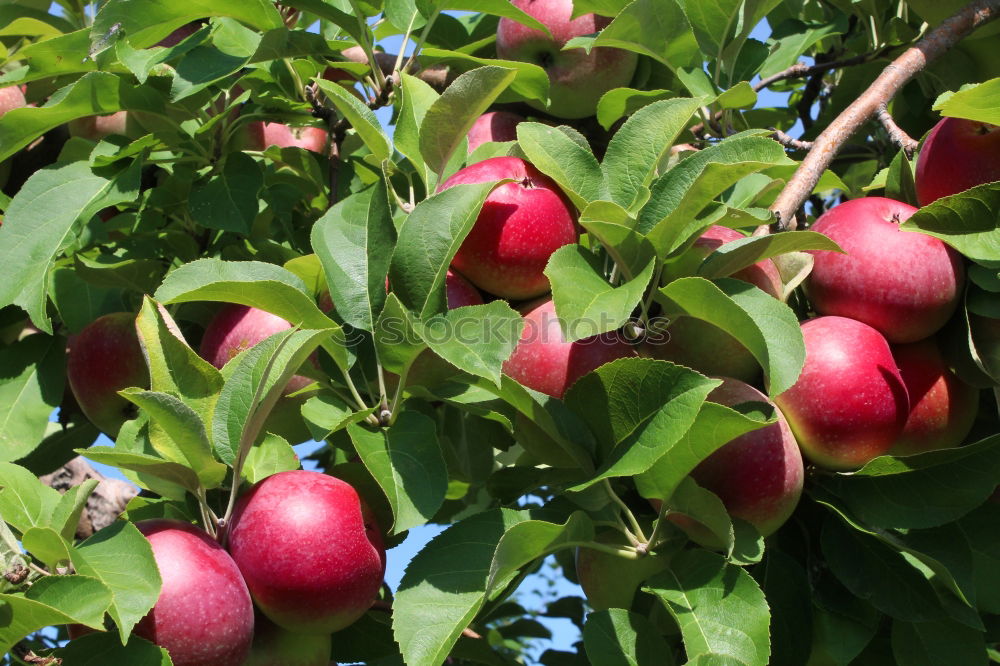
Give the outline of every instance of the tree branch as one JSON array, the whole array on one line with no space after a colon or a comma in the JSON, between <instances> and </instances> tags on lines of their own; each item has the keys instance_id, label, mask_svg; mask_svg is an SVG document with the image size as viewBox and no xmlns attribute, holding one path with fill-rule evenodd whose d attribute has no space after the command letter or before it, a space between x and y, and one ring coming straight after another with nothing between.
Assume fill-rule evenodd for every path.
<instances>
[{"instance_id":1,"label":"tree branch","mask_svg":"<svg viewBox=\"0 0 1000 666\"><path fill-rule=\"evenodd\" d=\"M923 38L889 64L863 94L843 111L816 139L812 148L771 207L778 219L778 226L782 229L794 228L793 218L797 210L801 207L840 148L857 130L875 114L880 104L884 104L898 92L902 86L927 65L975 29L988 22L1000 17L1000 0L976 0L932 30Z\"/></svg>"},{"instance_id":2,"label":"tree branch","mask_svg":"<svg viewBox=\"0 0 1000 666\"><path fill-rule=\"evenodd\" d=\"M89 479L97 479L99 483L87 501L76 530L76 538L84 539L115 521L125 508L129 500L137 495L138 491L133 485L121 480L106 478L96 470L82 457L76 457L54 472L40 477L41 482L63 493L70 488L79 485Z\"/></svg>"},{"instance_id":3,"label":"tree branch","mask_svg":"<svg viewBox=\"0 0 1000 666\"><path fill-rule=\"evenodd\" d=\"M753 88L756 93L773 84L787 79L807 77L816 74L823 74L828 71L865 63L883 56L890 51L890 47L876 51L840 60L821 62L811 65L799 62L782 71L760 80Z\"/></svg>"},{"instance_id":4,"label":"tree branch","mask_svg":"<svg viewBox=\"0 0 1000 666\"><path fill-rule=\"evenodd\" d=\"M901 128L896 123L887 109L886 103L883 103L878 106L876 113L877 117L893 142L905 151L907 158L911 158L918 148L919 142L911 137Z\"/></svg>"},{"instance_id":5,"label":"tree branch","mask_svg":"<svg viewBox=\"0 0 1000 666\"><path fill-rule=\"evenodd\" d=\"M771 128L773 133L772 138L786 147L801 151L809 151L813 146L813 142L798 140L779 129L775 128Z\"/></svg>"},{"instance_id":6,"label":"tree branch","mask_svg":"<svg viewBox=\"0 0 1000 666\"><path fill-rule=\"evenodd\" d=\"M440 92L444 90L450 82L449 67L442 65L436 65L418 71L413 74ZM375 52L374 56L381 71L388 76L394 72L397 60L397 55L383 52ZM362 48L354 46L343 50L341 54L349 61L368 65L368 59Z\"/></svg>"}]
</instances>

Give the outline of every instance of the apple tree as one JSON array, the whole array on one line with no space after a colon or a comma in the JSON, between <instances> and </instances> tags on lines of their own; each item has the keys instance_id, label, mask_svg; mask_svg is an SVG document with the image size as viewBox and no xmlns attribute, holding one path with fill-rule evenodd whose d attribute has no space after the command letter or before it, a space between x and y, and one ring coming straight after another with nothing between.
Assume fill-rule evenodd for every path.
<instances>
[{"instance_id":1,"label":"apple tree","mask_svg":"<svg viewBox=\"0 0 1000 666\"><path fill-rule=\"evenodd\" d=\"M604 664L983 664L1000 659L1000 99L1000 1L694 0L204 0L2 0L0 14L0 639L4 664L520 664L545 628L517 601L522 582L541 571L580 584L584 594L551 599L545 614L574 621L582 637L571 650L545 650L543 665ZM383 584L385 564L409 531L430 524L444 529L409 561L397 590ZM87 461L116 467L127 481L104 478ZM292 446L312 440L318 448L303 462Z\"/></svg>"}]
</instances>

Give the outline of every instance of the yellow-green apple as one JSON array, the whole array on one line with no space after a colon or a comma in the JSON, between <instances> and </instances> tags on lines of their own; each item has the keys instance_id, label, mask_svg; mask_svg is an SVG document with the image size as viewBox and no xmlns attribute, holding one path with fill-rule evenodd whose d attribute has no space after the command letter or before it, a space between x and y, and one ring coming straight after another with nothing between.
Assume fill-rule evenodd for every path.
<instances>
[{"instance_id":1,"label":"yellow-green apple","mask_svg":"<svg viewBox=\"0 0 1000 666\"><path fill-rule=\"evenodd\" d=\"M611 361L637 355L633 347L614 332L586 338L573 342L565 342L552 299L547 298L527 304L521 309L525 324L520 338L512 354L502 367L505 374L527 387L556 398L561 398L569 387L586 374Z\"/></svg>"},{"instance_id":2,"label":"yellow-green apple","mask_svg":"<svg viewBox=\"0 0 1000 666\"><path fill-rule=\"evenodd\" d=\"M250 656L243 666L330 666L331 633L319 633L315 634L290 631L274 624L264 614L257 612L254 619L254 634Z\"/></svg>"},{"instance_id":3,"label":"yellow-green apple","mask_svg":"<svg viewBox=\"0 0 1000 666\"><path fill-rule=\"evenodd\" d=\"M576 551L576 574L590 606L596 611L612 608L630 608L636 593L640 586L645 580L669 567L669 557L652 553L634 560L590 548L580 547ZM626 545L622 535L616 531L606 531L597 534L596 542L608 545Z\"/></svg>"},{"instance_id":4,"label":"yellow-green apple","mask_svg":"<svg viewBox=\"0 0 1000 666\"><path fill-rule=\"evenodd\" d=\"M481 115L475 120L467 135L468 139L468 153L472 152L483 143L490 142L502 142L513 141L517 139L516 126L525 120L521 115L507 111L492 111Z\"/></svg>"},{"instance_id":5,"label":"yellow-green apple","mask_svg":"<svg viewBox=\"0 0 1000 666\"><path fill-rule=\"evenodd\" d=\"M23 90L17 85L0 88L0 118L7 112L14 109L22 108L26 106L26 101Z\"/></svg>"},{"instance_id":6,"label":"yellow-green apple","mask_svg":"<svg viewBox=\"0 0 1000 666\"><path fill-rule=\"evenodd\" d=\"M948 196L982 184L1000 180L1000 126L965 119L946 117L937 123L924 140L919 153L915 175L916 195L921 206L926 206L941 197Z\"/></svg>"},{"instance_id":7,"label":"yellow-green apple","mask_svg":"<svg viewBox=\"0 0 1000 666\"><path fill-rule=\"evenodd\" d=\"M962 381L950 370L935 340L930 338L916 342L892 346L892 353L908 392L910 410L904 429L890 451L894 455L906 455L956 446L962 443L972 428L978 408L978 390Z\"/></svg>"},{"instance_id":8,"label":"yellow-green apple","mask_svg":"<svg viewBox=\"0 0 1000 666\"><path fill-rule=\"evenodd\" d=\"M160 594L153 608L135 627L136 634L166 649L175 666L241 666L249 655L254 629L253 605L247 587L234 561L226 551L204 531L188 523L170 518L136 522L136 526L150 542L162 582Z\"/></svg>"},{"instance_id":9,"label":"yellow-green apple","mask_svg":"<svg viewBox=\"0 0 1000 666\"><path fill-rule=\"evenodd\" d=\"M309 126L293 127L277 122L270 122L256 121L250 123L247 128L248 135L247 148L255 150L263 150L270 146L276 146L281 148L292 147L299 147L322 155L327 151L328 135L327 130L317 127Z\"/></svg>"},{"instance_id":10,"label":"yellow-green apple","mask_svg":"<svg viewBox=\"0 0 1000 666\"><path fill-rule=\"evenodd\" d=\"M228 547L245 580L258 609L279 626L292 631L310 633L330 633L350 625L370 608L382 584L385 565L385 552L379 529L369 511L352 486L342 480L314 471L295 470L272 475L255 484L237 503L228 535Z\"/></svg>"},{"instance_id":11,"label":"yellow-green apple","mask_svg":"<svg viewBox=\"0 0 1000 666\"><path fill-rule=\"evenodd\" d=\"M572 20L573 0L512 0L512 4L542 23L551 34L530 28L512 19L501 18L498 25L496 47L498 58L533 63L545 69L549 78L549 105L545 107L533 101L529 103L559 118L575 119L594 115L600 97L612 89L628 85L632 79L638 60L637 53L616 48L602 47L593 48L589 53L583 48L563 49L567 42L576 37L594 34L606 27L612 19L587 13Z\"/></svg>"},{"instance_id":12,"label":"yellow-green apple","mask_svg":"<svg viewBox=\"0 0 1000 666\"><path fill-rule=\"evenodd\" d=\"M135 328L135 314L120 312L101 316L69 338L67 346L67 379L72 392L82 411L97 428L113 438L123 423L137 415L137 406L117 394L120 390L131 387L148 388L150 380L148 370Z\"/></svg>"},{"instance_id":13,"label":"yellow-green apple","mask_svg":"<svg viewBox=\"0 0 1000 666\"><path fill-rule=\"evenodd\" d=\"M774 401L786 418L805 457L818 466L834 470L846 470L858 468L878 456L887 453L902 432L909 412L909 402L907 392L888 343L878 331L865 323L839 316L821 316L800 325L805 345L805 362L798 380L792 387L775 397Z\"/></svg>"},{"instance_id":14,"label":"yellow-green apple","mask_svg":"<svg viewBox=\"0 0 1000 666\"><path fill-rule=\"evenodd\" d=\"M818 314L844 316L864 322L879 330L892 343L913 342L930 336L943 326L957 306L964 281L964 266L960 255L937 238L921 233L901 230L898 226L917 210L908 204L881 197L866 197L842 203L821 215L811 229L833 239L846 252L812 251L815 265L805 284L810 299Z\"/></svg>"},{"instance_id":15,"label":"yellow-green apple","mask_svg":"<svg viewBox=\"0 0 1000 666\"><path fill-rule=\"evenodd\" d=\"M440 191L459 184L479 183L503 179L514 180L498 186L487 196L477 220L452 261L452 265L474 284L485 291L500 297L519 300L536 297L550 290L544 271L549 258L558 248L577 241L576 215L571 204L553 181L524 160L514 157L496 157L466 167L458 171L439 187Z\"/></svg>"}]
</instances>

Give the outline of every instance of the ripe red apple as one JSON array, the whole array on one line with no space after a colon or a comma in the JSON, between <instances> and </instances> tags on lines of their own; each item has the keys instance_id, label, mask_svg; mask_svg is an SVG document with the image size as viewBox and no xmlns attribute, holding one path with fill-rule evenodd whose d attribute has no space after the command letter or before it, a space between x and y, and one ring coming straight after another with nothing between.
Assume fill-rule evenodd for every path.
<instances>
[{"instance_id":1,"label":"ripe red apple","mask_svg":"<svg viewBox=\"0 0 1000 666\"><path fill-rule=\"evenodd\" d=\"M963 382L950 370L935 340L931 338L912 343L892 346L892 352L908 392L910 406L909 415L902 433L891 449L892 455L906 455L956 446L963 442L971 429L978 409L978 389Z\"/></svg>"},{"instance_id":2,"label":"ripe red apple","mask_svg":"<svg viewBox=\"0 0 1000 666\"><path fill-rule=\"evenodd\" d=\"M130 126L128 113L124 111L119 111L108 115L98 115L79 118L69 121L68 126L71 136L80 137L94 141L98 141L108 136L115 135L128 136Z\"/></svg>"},{"instance_id":3,"label":"ripe red apple","mask_svg":"<svg viewBox=\"0 0 1000 666\"><path fill-rule=\"evenodd\" d=\"M819 466L835 470L854 469L887 452L902 432L909 410L909 402L905 386L885 338L871 326L846 317L822 316L805 322L800 326L805 342L806 358L801 374L793 386L773 399L788 422L805 457Z\"/></svg>"},{"instance_id":4,"label":"ripe red apple","mask_svg":"<svg viewBox=\"0 0 1000 666\"><path fill-rule=\"evenodd\" d=\"M804 482L804 467L801 453L790 428L780 410L775 407L777 423L746 433L730 441L704 460L692 471L691 476L700 486L716 494L723 503L731 516L744 520L753 525L762 536L769 536L788 520L798 504ZM774 405L765 395L748 384L729 378L723 378L723 383L708 395L708 400L730 407L746 402L761 402ZM693 535L700 544L704 542L705 527L677 515L676 523L687 531L690 524L694 523Z\"/></svg>"},{"instance_id":5,"label":"ripe red apple","mask_svg":"<svg viewBox=\"0 0 1000 666\"><path fill-rule=\"evenodd\" d=\"M228 547L245 580L257 607L275 623L291 631L311 633L330 633L348 626L366 612L376 597L382 583L385 565L384 547L378 528L356 491L346 482L318 472L298 470L275 474L257 483L237 503L228 537Z\"/></svg>"},{"instance_id":6,"label":"ripe red apple","mask_svg":"<svg viewBox=\"0 0 1000 666\"><path fill-rule=\"evenodd\" d=\"M150 380L148 370L135 328L135 314L122 312L104 315L93 321L78 333L69 338L67 348L67 379L72 392L84 414L101 431L114 438L122 424L137 415L137 406L117 394L120 390L130 387L148 388Z\"/></svg>"},{"instance_id":7,"label":"ripe red apple","mask_svg":"<svg viewBox=\"0 0 1000 666\"><path fill-rule=\"evenodd\" d=\"M222 547L202 530L188 523L170 519L157 519L136 523L136 527L149 539L162 581L161 592L154 607L135 627L136 634L166 649L175 666L241 666L248 656L253 638L254 624L253 606L245 583L235 563Z\"/></svg>"},{"instance_id":8,"label":"ripe red apple","mask_svg":"<svg viewBox=\"0 0 1000 666\"><path fill-rule=\"evenodd\" d=\"M309 126L303 127L291 127L281 123L256 121L249 124L247 128L248 133L247 148L254 150L263 150L270 146L276 146L281 148L292 147L299 147L320 154L325 154L327 148L328 134L323 128Z\"/></svg>"},{"instance_id":9,"label":"ripe red apple","mask_svg":"<svg viewBox=\"0 0 1000 666\"><path fill-rule=\"evenodd\" d=\"M815 259L814 266L805 284L808 294L818 314L844 316L864 322L879 330L888 341L896 343L911 342L928 337L942 327L957 306L964 281L964 268L961 256L938 239L922 233L900 230L898 225L917 210L910 205L881 197L867 197L840 204L821 215L812 228L836 241L846 254L827 251L811 251Z\"/></svg>"},{"instance_id":10,"label":"ripe red apple","mask_svg":"<svg viewBox=\"0 0 1000 666\"><path fill-rule=\"evenodd\" d=\"M589 35L600 31L610 23L610 18L588 13L572 20L573 0L512 0L513 4L547 27L551 36L507 18L501 18L498 25L496 47L498 58L533 63L546 70L550 80L549 107L544 107L533 101L529 103L559 118L581 118L593 115L600 97L611 89L628 85L632 79L638 60L637 54L627 50L605 47L594 48L588 53L582 48L562 50L566 43L574 37Z\"/></svg>"},{"instance_id":11,"label":"ripe red apple","mask_svg":"<svg viewBox=\"0 0 1000 666\"><path fill-rule=\"evenodd\" d=\"M467 306L480 305L484 303L482 296L475 286L460 274L452 269L449 269L446 274L445 282L446 298L447 305L449 309L454 309Z\"/></svg>"},{"instance_id":12,"label":"ripe red apple","mask_svg":"<svg viewBox=\"0 0 1000 666\"><path fill-rule=\"evenodd\" d=\"M331 643L331 635L327 633L314 634L289 631L274 624L264 614L257 612L254 618L254 635L250 656L243 666L326 666L330 665Z\"/></svg>"},{"instance_id":13,"label":"ripe red apple","mask_svg":"<svg viewBox=\"0 0 1000 666\"><path fill-rule=\"evenodd\" d=\"M981 184L1000 180L1000 127L970 120L946 117L937 123L924 140L918 157L915 179L917 197L921 206L926 206L941 197L951 195Z\"/></svg>"},{"instance_id":14,"label":"ripe red apple","mask_svg":"<svg viewBox=\"0 0 1000 666\"><path fill-rule=\"evenodd\" d=\"M17 85L0 88L0 118L7 112L14 109L22 108L26 106L26 100L23 91Z\"/></svg>"},{"instance_id":15,"label":"ripe red apple","mask_svg":"<svg viewBox=\"0 0 1000 666\"><path fill-rule=\"evenodd\" d=\"M499 297L520 300L538 296L550 290L544 271L549 258L558 248L577 241L576 216L571 205L554 182L522 159L513 157L496 157L461 169L438 188L443 190L455 185L477 183L509 178L515 180L498 186L487 197L477 220L452 261L452 265L478 287Z\"/></svg>"},{"instance_id":16,"label":"ripe red apple","mask_svg":"<svg viewBox=\"0 0 1000 666\"><path fill-rule=\"evenodd\" d=\"M562 398L566 390L584 375L613 360L637 355L633 347L614 332L586 338L570 343L564 341L552 300L547 298L526 305L522 308L525 324L521 336L513 353L503 365L503 372L525 386L553 397Z\"/></svg>"},{"instance_id":17,"label":"ripe red apple","mask_svg":"<svg viewBox=\"0 0 1000 666\"><path fill-rule=\"evenodd\" d=\"M487 142L500 142L513 141L517 139L516 126L526 119L518 114L506 111L492 111L481 115L475 120L467 135L468 139L468 152L472 153L477 147Z\"/></svg>"},{"instance_id":18,"label":"ripe red apple","mask_svg":"<svg viewBox=\"0 0 1000 666\"><path fill-rule=\"evenodd\" d=\"M576 575L590 605L596 612L612 608L630 608L636 593L643 582L652 576L669 568L669 557L654 553L635 560L628 559L590 548L581 547L576 549ZM605 531L597 535L596 542L611 545L624 545L625 541L622 535L616 531Z\"/></svg>"}]
</instances>

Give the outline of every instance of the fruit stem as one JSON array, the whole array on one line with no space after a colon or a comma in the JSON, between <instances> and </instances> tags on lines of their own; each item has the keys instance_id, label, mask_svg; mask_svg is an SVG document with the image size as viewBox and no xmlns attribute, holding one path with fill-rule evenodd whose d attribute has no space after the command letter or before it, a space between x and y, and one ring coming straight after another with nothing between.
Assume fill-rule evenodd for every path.
<instances>
[{"instance_id":1,"label":"fruit stem","mask_svg":"<svg viewBox=\"0 0 1000 666\"><path fill-rule=\"evenodd\" d=\"M601 543L594 541L575 541L566 543L566 547L578 547L591 549L627 559L634 560L641 559L646 556L645 553L641 553L636 548L627 546L615 546Z\"/></svg>"},{"instance_id":2,"label":"fruit stem","mask_svg":"<svg viewBox=\"0 0 1000 666\"><path fill-rule=\"evenodd\" d=\"M397 70L401 72L406 72L411 68L422 47L429 35L430 31L441 11L436 2L435 8L424 27L420 35L414 45L413 51L402 68L399 68L397 60ZM403 52L402 46L400 49L400 60Z\"/></svg>"},{"instance_id":3,"label":"fruit stem","mask_svg":"<svg viewBox=\"0 0 1000 666\"><path fill-rule=\"evenodd\" d=\"M620 532L628 539L632 546L637 547L641 545L641 542L619 521L593 521L593 525L600 527L608 527L616 530Z\"/></svg>"},{"instance_id":4,"label":"fruit stem","mask_svg":"<svg viewBox=\"0 0 1000 666\"><path fill-rule=\"evenodd\" d=\"M203 487L199 486L196 496L198 501L201 517L205 530L214 538L218 539L218 520L207 503L206 491Z\"/></svg>"},{"instance_id":5,"label":"fruit stem","mask_svg":"<svg viewBox=\"0 0 1000 666\"><path fill-rule=\"evenodd\" d=\"M641 543L649 541L644 534L642 529L634 515L627 505L618 495L614 490L609 480L605 478L602 482L608 495L613 502L618 505L621 510L619 517L619 521L623 514L630 525L632 534Z\"/></svg>"}]
</instances>

